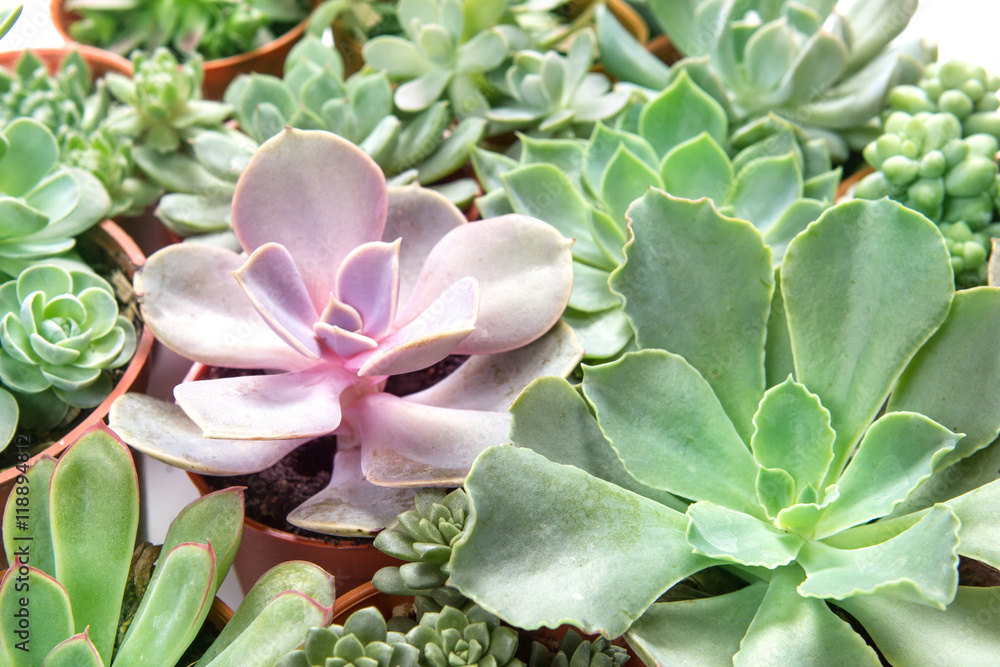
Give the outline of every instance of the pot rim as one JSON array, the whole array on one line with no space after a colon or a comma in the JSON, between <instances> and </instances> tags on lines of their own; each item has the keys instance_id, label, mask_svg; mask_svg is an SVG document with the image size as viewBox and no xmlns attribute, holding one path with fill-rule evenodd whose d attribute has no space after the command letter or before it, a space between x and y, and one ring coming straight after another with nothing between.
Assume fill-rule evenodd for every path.
<instances>
[{"instance_id":1,"label":"pot rim","mask_svg":"<svg viewBox=\"0 0 1000 667\"><path fill-rule=\"evenodd\" d=\"M113 402L128 390L141 372L147 361L154 341L153 331L143 324L141 333L134 356L127 366L123 375L106 399L88 414L83 421L61 438L28 460L25 464L32 465L43 456L47 455L56 458L68 445L97 423L105 419ZM130 275L145 262L145 257L132 239L116 224L110 220L105 220L97 227L105 234L127 255L130 266L123 267ZM13 480L20 474L16 466L0 471L0 485Z\"/></svg>"},{"instance_id":2,"label":"pot rim","mask_svg":"<svg viewBox=\"0 0 1000 667\"><path fill-rule=\"evenodd\" d=\"M88 45L69 41L64 46L38 48L30 47L13 50L7 50L0 52L0 66L11 67L24 52L30 51L44 61L48 57L62 57L74 51L78 52L88 63L93 71L95 62L101 64L105 70L122 74L131 77L133 72L132 65L129 60L112 52Z\"/></svg>"}]
</instances>

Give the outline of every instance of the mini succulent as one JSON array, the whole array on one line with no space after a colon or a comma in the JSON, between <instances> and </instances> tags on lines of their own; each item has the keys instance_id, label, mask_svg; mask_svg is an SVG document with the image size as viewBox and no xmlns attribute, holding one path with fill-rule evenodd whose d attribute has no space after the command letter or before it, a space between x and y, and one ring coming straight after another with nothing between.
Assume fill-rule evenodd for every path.
<instances>
[{"instance_id":1,"label":"mini succulent","mask_svg":"<svg viewBox=\"0 0 1000 667\"><path fill-rule=\"evenodd\" d=\"M461 608L467 600L454 589L446 585L451 548L463 533L470 510L468 497L461 488L447 493L438 489L421 489L415 496L416 508L398 515L398 526L385 529L376 536L374 546L384 553L408 562L404 565L384 567L373 576L373 583L378 590L387 594L417 596L420 609L430 608L439 611L446 605Z\"/></svg>"},{"instance_id":2,"label":"mini succulent","mask_svg":"<svg viewBox=\"0 0 1000 667\"><path fill-rule=\"evenodd\" d=\"M515 403L511 446L492 447L478 457L465 484L473 509L465 534L452 549L450 583L475 602L521 628L572 623L587 633L624 634L646 664L807 664L881 664L875 650L830 607L849 612L890 664L922 664L931 654L947 665L990 663L1000 635L988 617L993 590L959 586L958 556L1000 566L992 510L1000 500L996 439L1000 429L997 386L1000 358L994 340L1000 316L1000 289L983 287L956 293L945 241L928 219L889 200L846 202L830 209L789 244L777 282L762 235L745 221L723 217L706 201L690 202L653 190L630 207L633 236L610 283L623 297L641 349L614 362L585 368L581 387L553 377L536 380ZM722 567L747 582L729 593L690 600L656 602L671 587L695 572Z\"/></svg>"},{"instance_id":3,"label":"mini succulent","mask_svg":"<svg viewBox=\"0 0 1000 667\"><path fill-rule=\"evenodd\" d=\"M933 49L918 41L887 49L889 42L902 32L917 6L908 0L878 0L854 3L843 15L835 10L836 1L819 3L784 0L777 2L722 2L711 0L652 0L648 6L685 58L671 68L670 77L685 71L725 106L734 128L773 112L827 140L836 161L845 161L851 148L860 150L878 131L872 124L895 85L917 83L925 63L934 60ZM635 65L638 83L649 86L663 73L642 60ZM628 66L619 63L614 71L629 80Z\"/></svg>"},{"instance_id":4,"label":"mini succulent","mask_svg":"<svg viewBox=\"0 0 1000 667\"><path fill-rule=\"evenodd\" d=\"M308 15L309 4L300 0L237 0L220 2L216 0L127 0L123 2L109 3L98 0L67 0L67 10L80 14L82 18L69 26L70 35L78 41L99 46L124 56L141 49L149 51L169 46L176 55L188 60L199 54L208 59L217 59L249 52L273 39Z\"/></svg>"},{"instance_id":5,"label":"mini succulent","mask_svg":"<svg viewBox=\"0 0 1000 667\"><path fill-rule=\"evenodd\" d=\"M439 612L425 612L417 624L406 633L406 641L420 651L420 667L458 667L480 665L484 667L523 667L524 663L514 657L518 644L518 636L514 629L501 625L499 619L477 606L465 612L453 607L446 607Z\"/></svg>"},{"instance_id":6,"label":"mini succulent","mask_svg":"<svg viewBox=\"0 0 1000 667\"><path fill-rule=\"evenodd\" d=\"M521 51L515 55L513 64L507 71L502 91L510 100L502 101L486 113L486 117L498 126L499 132L536 127L541 134L552 135L566 129L581 129L583 133L589 133L594 122L610 118L622 110L629 101L630 93L622 90L613 90L610 80L603 74L590 72L593 63L594 39L592 31L586 30L576 36L565 57L552 50L543 54L536 51Z\"/></svg>"},{"instance_id":7,"label":"mini succulent","mask_svg":"<svg viewBox=\"0 0 1000 667\"><path fill-rule=\"evenodd\" d=\"M568 328L556 325L571 291L570 242L541 221L515 215L470 224L442 195L413 187L387 190L382 172L359 148L329 132L288 129L264 143L241 174L233 204L233 229L246 255L201 244L177 244L153 254L135 278L145 322L165 345L192 359L224 368L270 369L278 372L185 383L173 390L179 406L138 395L125 395L113 405L110 421L128 443L172 465L219 474L239 474L268 468L306 440L332 433L339 437L330 486L291 513L289 521L304 528L346 535L371 535L387 525L412 502L414 486L457 486L479 450L506 439L510 419L505 410L514 394L539 374L568 374L582 353ZM447 378L417 394L398 398L383 391L388 376L424 369L453 354L473 355Z\"/></svg>"},{"instance_id":8,"label":"mini succulent","mask_svg":"<svg viewBox=\"0 0 1000 667\"><path fill-rule=\"evenodd\" d=\"M22 271L17 279L0 284L0 379L4 387L14 392L21 405L21 418L35 429L51 428L63 421L71 408L94 408L108 396L113 384L107 372L128 363L136 349L136 334L133 324L119 313L118 304L110 284L92 272L64 269L55 265L39 264Z\"/></svg>"},{"instance_id":9,"label":"mini succulent","mask_svg":"<svg viewBox=\"0 0 1000 667\"><path fill-rule=\"evenodd\" d=\"M504 30L493 25L498 17L491 6L466 0L399 0L398 17L406 36L379 36L367 42L363 49L364 60L372 69L385 71L392 80L401 82L394 94L395 105L404 112L416 112L426 109L446 95L453 113L459 117L484 114L489 105L481 88L483 75L496 70L508 57L511 47Z\"/></svg>"},{"instance_id":10,"label":"mini succulent","mask_svg":"<svg viewBox=\"0 0 1000 667\"><path fill-rule=\"evenodd\" d=\"M990 237L1000 231L1000 226L995 221L995 198L1000 184L995 158L1000 142L991 134L979 133L963 137L962 124L953 113L921 111L914 116L897 110L886 119L884 134L864 150L865 160L878 171L865 177L858 185L854 196L868 200L888 196L921 213L939 224L948 243L957 283L961 286L981 285L987 283L987 259L990 248Z\"/></svg>"},{"instance_id":11,"label":"mini succulent","mask_svg":"<svg viewBox=\"0 0 1000 667\"><path fill-rule=\"evenodd\" d=\"M621 667L630 659L627 650L615 645L606 637L599 637L593 640L586 640L570 628L563 637L558 648L554 654L537 641L532 644L530 657L528 663L529 667L599 667Z\"/></svg>"},{"instance_id":12,"label":"mini succulent","mask_svg":"<svg viewBox=\"0 0 1000 667\"><path fill-rule=\"evenodd\" d=\"M574 240L574 288L564 320L574 328L585 346L587 359L608 359L628 348L633 336L617 296L608 287L608 275L619 265L627 231L626 209L650 187L662 188L674 195L693 199L709 196L725 212L749 220L763 232L778 265L787 243L833 202L840 170L830 170L830 156L821 143L804 140L792 125L774 116L752 125L739 136L744 147L731 159L724 149L728 135L727 117L720 105L683 74L641 109L635 133L617 130L598 123L589 140L539 140L523 137L520 164L498 154L477 150L473 161L487 194L476 201L484 217L510 210L543 219Z\"/></svg>"},{"instance_id":13,"label":"mini succulent","mask_svg":"<svg viewBox=\"0 0 1000 667\"><path fill-rule=\"evenodd\" d=\"M0 251L0 274L13 277L32 264L46 259L57 258L61 261L74 249L76 236L102 220L111 207L110 197L99 180L81 168L59 166L59 146L54 136L44 125L33 119L21 118L6 124L0 132Z\"/></svg>"},{"instance_id":14,"label":"mini succulent","mask_svg":"<svg viewBox=\"0 0 1000 667\"><path fill-rule=\"evenodd\" d=\"M131 453L113 434L100 424L66 449L58 463L46 456L30 468L24 465L3 517L3 544L11 566L0 583L0 607L3 611L0 657L10 667L44 664L84 667L148 665L174 667L198 633L239 546L244 513L242 489L228 489L205 496L185 507L170 525L162 550L142 545L133 552L139 517L139 488ZM329 621L334 597L332 577L317 566L302 562L284 563L261 576L223 631L196 663L201 667L229 665L266 666L302 642L307 628ZM27 631L20 618L29 618Z\"/></svg>"},{"instance_id":15,"label":"mini succulent","mask_svg":"<svg viewBox=\"0 0 1000 667\"><path fill-rule=\"evenodd\" d=\"M319 627L310 629L302 647L285 655L273 667L349 667L418 667L419 649L409 644L403 634L388 630L386 622L381 613L373 606L352 613L342 626Z\"/></svg>"},{"instance_id":16,"label":"mini succulent","mask_svg":"<svg viewBox=\"0 0 1000 667\"><path fill-rule=\"evenodd\" d=\"M989 134L1000 140L1000 100L997 95L1000 85L1000 77L987 73L984 68L955 60L941 64L932 62L926 66L922 80L916 85L900 85L891 90L888 101L891 109L903 111L913 115L922 112L949 112L961 121L963 137L983 133Z\"/></svg>"}]
</instances>

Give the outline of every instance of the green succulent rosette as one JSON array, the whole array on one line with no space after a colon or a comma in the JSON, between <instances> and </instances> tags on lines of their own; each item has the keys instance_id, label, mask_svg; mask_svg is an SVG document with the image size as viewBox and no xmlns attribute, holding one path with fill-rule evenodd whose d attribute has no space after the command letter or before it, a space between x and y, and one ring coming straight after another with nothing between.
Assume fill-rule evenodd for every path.
<instances>
[{"instance_id":1,"label":"green succulent rosette","mask_svg":"<svg viewBox=\"0 0 1000 667\"><path fill-rule=\"evenodd\" d=\"M118 304L111 286L96 274L44 264L25 269L17 278L0 285L0 381L15 394L20 404L22 421L30 428L51 427L60 422L70 408L92 408L101 403L111 391L112 381L107 371L125 365L135 352L137 339L133 324L119 313Z\"/></svg>"},{"instance_id":2,"label":"green succulent rosette","mask_svg":"<svg viewBox=\"0 0 1000 667\"><path fill-rule=\"evenodd\" d=\"M275 663L275 667L417 667L419 660L419 650L407 642L406 638L402 633L389 631L382 615L374 606L352 613L343 626L338 625L310 629L302 647L285 655Z\"/></svg>"}]
</instances>

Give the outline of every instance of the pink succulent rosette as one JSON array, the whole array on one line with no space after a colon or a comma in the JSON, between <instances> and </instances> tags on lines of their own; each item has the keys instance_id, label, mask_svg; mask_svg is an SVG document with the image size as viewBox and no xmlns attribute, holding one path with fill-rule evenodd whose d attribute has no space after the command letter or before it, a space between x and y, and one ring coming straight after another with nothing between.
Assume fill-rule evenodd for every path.
<instances>
[{"instance_id":1,"label":"pink succulent rosette","mask_svg":"<svg viewBox=\"0 0 1000 667\"><path fill-rule=\"evenodd\" d=\"M232 210L233 228L245 254L203 244L176 244L153 254L134 281L146 323L166 346L195 361L226 368L264 370L259 374L185 383L174 388L176 405L138 394L126 394L111 408L110 425L132 446L173 466L214 475L244 474L268 468L305 441L327 434L339 436L333 476L328 488L296 509L288 519L300 527L336 534L370 534L384 527L412 501L415 486L460 485L477 454L488 446L508 442L510 402L534 377L569 374L583 353L571 331L559 321L572 289L571 243L544 222L513 214L469 224L453 205L433 191L412 187L388 190L381 169L356 146L330 133L287 129L261 146L238 182ZM453 353L471 357L440 383L403 398L383 392L388 376L425 369Z\"/></svg>"}]
</instances>

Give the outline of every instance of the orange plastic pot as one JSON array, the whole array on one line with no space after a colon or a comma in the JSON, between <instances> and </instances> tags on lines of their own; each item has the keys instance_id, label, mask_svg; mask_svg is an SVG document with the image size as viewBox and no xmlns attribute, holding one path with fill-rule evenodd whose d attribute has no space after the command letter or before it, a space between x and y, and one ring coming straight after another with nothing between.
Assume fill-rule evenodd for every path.
<instances>
[{"instance_id":1,"label":"orange plastic pot","mask_svg":"<svg viewBox=\"0 0 1000 667\"><path fill-rule=\"evenodd\" d=\"M130 77L132 73L132 66L130 61L116 54L100 49L82 44L74 44L70 46L52 48L28 49L45 64L50 73L55 73L63 59L73 51L77 51L87 63L91 71L92 78L97 79L111 72L118 73ZM25 50L0 52L0 66L11 70Z\"/></svg>"},{"instance_id":2,"label":"orange plastic pot","mask_svg":"<svg viewBox=\"0 0 1000 667\"><path fill-rule=\"evenodd\" d=\"M835 197L835 202L839 202L846 198L849 194L853 194L854 187L865 177L874 172L873 168L869 166L865 166L846 178L842 179L837 189Z\"/></svg>"},{"instance_id":3,"label":"orange plastic pot","mask_svg":"<svg viewBox=\"0 0 1000 667\"><path fill-rule=\"evenodd\" d=\"M225 58L205 61L203 65L204 77L202 89L206 99L220 100L229 84L239 74L254 72L281 76L286 56L297 41L303 36L308 20L307 18L293 28L276 39L252 51ZM79 15L66 9L64 0L51 0L50 12L55 29L68 42L74 42L68 31L69 25L80 19Z\"/></svg>"},{"instance_id":4,"label":"orange plastic pot","mask_svg":"<svg viewBox=\"0 0 1000 667\"><path fill-rule=\"evenodd\" d=\"M122 376L107 398L67 434L31 458L27 463L31 465L44 455L56 458L66 447L99 422L104 420L114 400L130 389L144 390L147 377L147 362L154 339L151 329L143 327L133 358L126 368ZM122 269L130 281L137 268L143 264L145 257L130 237L111 221L106 221L86 233L106 253L110 263ZM0 471L0 509L5 506L19 472L15 467ZM10 447L16 447L15 443L11 443Z\"/></svg>"}]
</instances>

